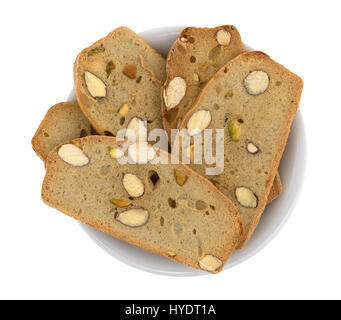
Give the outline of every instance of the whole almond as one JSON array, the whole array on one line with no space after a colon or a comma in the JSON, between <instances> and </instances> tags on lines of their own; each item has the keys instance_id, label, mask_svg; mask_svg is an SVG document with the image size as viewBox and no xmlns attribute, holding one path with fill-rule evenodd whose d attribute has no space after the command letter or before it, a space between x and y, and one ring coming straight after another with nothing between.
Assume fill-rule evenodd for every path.
<instances>
[{"instance_id":1,"label":"whole almond","mask_svg":"<svg viewBox=\"0 0 341 320\"><path fill-rule=\"evenodd\" d=\"M105 97L106 95L106 86L102 80L92 73L88 71L85 71L84 74L85 82L88 90L92 97L97 98Z\"/></svg>"},{"instance_id":2,"label":"whole almond","mask_svg":"<svg viewBox=\"0 0 341 320\"><path fill-rule=\"evenodd\" d=\"M206 110L198 110L191 116L187 123L188 134L191 136L195 135L199 133L203 130L207 128L211 121L211 115L210 111Z\"/></svg>"},{"instance_id":3,"label":"whole almond","mask_svg":"<svg viewBox=\"0 0 341 320\"><path fill-rule=\"evenodd\" d=\"M250 73L244 80L244 85L248 93L252 95L258 95L266 91L269 85L269 77L266 72L259 70Z\"/></svg>"},{"instance_id":4,"label":"whole almond","mask_svg":"<svg viewBox=\"0 0 341 320\"><path fill-rule=\"evenodd\" d=\"M222 261L216 257L210 254L206 254L199 262L199 265L201 269L206 270L204 271L214 272L222 266Z\"/></svg>"},{"instance_id":5,"label":"whole almond","mask_svg":"<svg viewBox=\"0 0 341 320\"><path fill-rule=\"evenodd\" d=\"M80 148L72 144L65 144L59 148L58 153L59 157L64 161L74 166L83 166L87 164L88 164L89 160L88 158Z\"/></svg>"},{"instance_id":6,"label":"whole almond","mask_svg":"<svg viewBox=\"0 0 341 320\"><path fill-rule=\"evenodd\" d=\"M144 193L144 185L142 181L135 175L130 173L128 173L124 175L122 182L125 189L128 193L131 196L137 198L137 197L141 197Z\"/></svg>"},{"instance_id":7,"label":"whole almond","mask_svg":"<svg viewBox=\"0 0 341 320\"><path fill-rule=\"evenodd\" d=\"M177 106L183 98L185 96L186 90L187 87L186 82L183 78L179 77L175 77L170 81L163 94L164 98L164 102L166 107L168 110L173 108Z\"/></svg>"},{"instance_id":8,"label":"whole almond","mask_svg":"<svg viewBox=\"0 0 341 320\"><path fill-rule=\"evenodd\" d=\"M138 227L142 226L147 223L149 216L148 211L141 208L135 208L137 209L132 209L125 211L122 212L117 215L116 220L120 221L123 224L127 226L134 227Z\"/></svg>"}]
</instances>

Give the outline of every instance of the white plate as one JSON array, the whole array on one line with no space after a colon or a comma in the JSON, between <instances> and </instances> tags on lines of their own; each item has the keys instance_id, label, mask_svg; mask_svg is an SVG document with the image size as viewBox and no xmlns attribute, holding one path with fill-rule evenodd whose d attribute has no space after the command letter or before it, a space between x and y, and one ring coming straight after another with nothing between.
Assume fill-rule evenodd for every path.
<instances>
[{"instance_id":1,"label":"white plate","mask_svg":"<svg viewBox=\"0 0 341 320\"><path fill-rule=\"evenodd\" d=\"M291 132L279 169L280 174L283 187L283 192L280 197L267 206L262 216L258 226L250 240L243 250L233 252L223 271L224 271L240 263L251 257L267 245L277 234L283 226L292 212L300 195L306 164L306 141L303 120L300 112L298 112L292 126ZM129 265L148 272L165 275L174 276L192 276L205 275L207 273L196 270L124 242L80 222L80 224L83 230L104 250L117 259ZM159 52L166 56L171 45L177 37L183 26L176 26L153 29L140 33L140 36ZM75 100L75 94L73 89L69 97L69 101Z\"/></svg>"}]
</instances>

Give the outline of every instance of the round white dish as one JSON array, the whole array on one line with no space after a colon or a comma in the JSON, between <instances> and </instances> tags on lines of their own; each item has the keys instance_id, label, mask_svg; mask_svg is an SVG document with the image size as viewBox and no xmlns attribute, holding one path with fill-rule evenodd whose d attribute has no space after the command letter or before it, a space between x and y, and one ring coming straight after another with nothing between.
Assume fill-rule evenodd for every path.
<instances>
[{"instance_id":1,"label":"round white dish","mask_svg":"<svg viewBox=\"0 0 341 320\"><path fill-rule=\"evenodd\" d=\"M284 225L291 214L298 200L303 183L306 164L306 140L303 119L299 110L292 125L287 145L280 164L279 170L283 187L283 191L280 197L267 206L262 216L258 226L248 243L243 250L233 252L223 271L239 264L254 255L267 245L278 233ZM80 225L90 238L109 254L119 260L138 269L157 274L172 276L194 276L205 275L208 273L196 270L165 258L117 239L93 228L85 224L79 222ZM179 33L185 27L181 26L171 26L143 31L139 35L143 38L153 47L165 56ZM69 96L68 100L71 101L75 100L74 89ZM251 47L247 46L246 47L251 50Z\"/></svg>"}]
</instances>

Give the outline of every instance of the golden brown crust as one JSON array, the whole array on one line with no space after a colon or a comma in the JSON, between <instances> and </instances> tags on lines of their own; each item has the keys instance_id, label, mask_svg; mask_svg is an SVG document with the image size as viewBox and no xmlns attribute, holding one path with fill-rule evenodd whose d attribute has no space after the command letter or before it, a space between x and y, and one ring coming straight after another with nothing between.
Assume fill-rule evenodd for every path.
<instances>
[{"instance_id":1,"label":"golden brown crust","mask_svg":"<svg viewBox=\"0 0 341 320\"><path fill-rule=\"evenodd\" d=\"M286 115L281 117L280 128L276 137L275 148L275 153L271 155L271 167L267 168L265 186L262 195L257 195L259 199L257 208L250 214L251 211L246 211L240 206L233 196L230 195L230 198L236 205L243 218L246 229L244 236L239 244L237 249L243 248L251 236L258 223L267 201L273 181L277 173L278 166L285 147L290 130L291 124L297 111L303 87L303 82L301 78L291 72L281 65L270 59L268 55L258 51L246 52L240 55L228 63L217 72L208 83L203 90L192 109L187 113L180 126L180 130L185 127L189 118L197 109L201 107L202 103L206 96L209 96L210 92L215 84L221 79L225 79L233 72L233 68L242 68L249 65L252 70L258 70L264 68L268 69L269 76L275 78L275 74L285 80L285 83L279 83L277 84L286 86L286 93L291 100L284 102L279 101L278 107L283 106L282 112ZM269 71L274 69L274 73ZM226 175L224 179L229 179ZM240 101L241 106L244 102ZM228 191L232 194L233 190Z\"/></svg>"},{"instance_id":2,"label":"golden brown crust","mask_svg":"<svg viewBox=\"0 0 341 320\"><path fill-rule=\"evenodd\" d=\"M52 191L55 187L53 180L57 166L63 166L63 161L59 159L57 151L61 146L57 146L49 155L46 161L46 174L42 188L42 199L46 204L59 210L70 216L75 218L115 237L163 256L170 258L166 250L162 250L157 244L153 245L147 242L143 242L119 229L114 229L105 223L96 222L96 219L84 214L79 215L76 211L67 209L67 205L60 203L55 199L50 199L54 196ZM217 245L224 256L221 256L223 264L216 272L221 271L225 263L238 242L243 232L243 223L239 214L235 206L220 192L208 181L183 164L176 165L176 167L185 172L194 179L197 184L201 185L202 189L211 191L212 198L219 202L219 208L217 207L214 212L221 217L230 217L227 219L235 222L231 229L233 236L230 237L231 241L228 243L224 243L224 240L217 239ZM72 141L72 143L83 149L87 147L89 152L90 144L111 144L121 144L114 137L95 136L91 136ZM199 269L199 265L188 256L179 254L171 259L177 261L189 266ZM160 149L160 153L166 155L168 154ZM90 159L90 163L96 160ZM225 223L222 219L221 223ZM152 232L151 228L148 232ZM205 235L209 237L212 235ZM170 155L167 156L171 159Z\"/></svg>"}]
</instances>

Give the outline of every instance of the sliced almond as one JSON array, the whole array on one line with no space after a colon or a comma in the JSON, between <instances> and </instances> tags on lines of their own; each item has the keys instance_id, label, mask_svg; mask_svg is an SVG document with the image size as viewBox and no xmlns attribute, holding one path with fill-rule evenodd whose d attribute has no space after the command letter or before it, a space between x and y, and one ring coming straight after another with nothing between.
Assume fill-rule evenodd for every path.
<instances>
[{"instance_id":1,"label":"sliced almond","mask_svg":"<svg viewBox=\"0 0 341 320\"><path fill-rule=\"evenodd\" d=\"M127 115L129 111L129 107L127 103L126 103L122 104L122 105L119 110L118 113L123 116Z\"/></svg>"},{"instance_id":2,"label":"sliced almond","mask_svg":"<svg viewBox=\"0 0 341 320\"><path fill-rule=\"evenodd\" d=\"M65 144L59 148L58 153L59 157L64 161L74 166L83 166L89 163L89 159L88 158L80 148L72 144Z\"/></svg>"},{"instance_id":3,"label":"sliced almond","mask_svg":"<svg viewBox=\"0 0 341 320\"><path fill-rule=\"evenodd\" d=\"M143 142L147 141L147 129L146 122L140 119L140 118L135 117L130 120L130 121L127 127L127 130L125 136L130 142Z\"/></svg>"},{"instance_id":4,"label":"sliced almond","mask_svg":"<svg viewBox=\"0 0 341 320\"><path fill-rule=\"evenodd\" d=\"M235 191L235 195L238 202L243 206L249 208L256 208L258 204L258 200L256 196L252 191L251 189L244 187L237 187Z\"/></svg>"},{"instance_id":5,"label":"sliced almond","mask_svg":"<svg viewBox=\"0 0 341 320\"><path fill-rule=\"evenodd\" d=\"M259 148L252 142L248 141L250 142L247 142L246 147L247 151L252 154L255 154L259 152Z\"/></svg>"},{"instance_id":6,"label":"sliced almond","mask_svg":"<svg viewBox=\"0 0 341 320\"><path fill-rule=\"evenodd\" d=\"M134 163L141 164L145 164L149 161L151 161L155 158L156 154L155 149L150 145L146 142L139 142L134 144L133 144L128 147L128 154L130 158Z\"/></svg>"},{"instance_id":7,"label":"sliced almond","mask_svg":"<svg viewBox=\"0 0 341 320\"><path fill-rule=\"evenodd\" d=\"M174 169L174 173L175 179L178 185L183 186L187 180L188 178L188 176L182 172L178 170Z\"/></svg>"},{"instance_id":8,"label":"sliced almond","mask_svg":"<svg viewBox=\"0 0 341 320\"><path fill-rule=\"evenodd\" d=\"M111 201L110 202L118 207L126 207L130 205L133 202L129 200L125 200L113 198L109 200Z\"/></svg>"},{"instance_id":9,"label":"sliced almond","mask_svg":"<svg viewBox=\"0 0 341 320\"><path fill-rule=\"evenodd\" d=\"M124 156L124 152L120 149L122 148L116 147L109 147L109 153L112 158L116 159L120 158Z\"/></svg>"},{"instance_id":10,"label":"sliced almond","mask_svg":"<svg viewBox=\"0 0 341 320\"><path fill-rule=\"evenodd\" d=\"M231 34L227 31L223 29L220 29L216 34L216 39L219 44L222 45L226 46L229 45L231 38Z\"/></svg>"},{"instance_id":11,"label":"sliced almond","mask_svg":"<svg viewBox=\"0 0 341 320\"><path fill-rule=\"evenodd\" d=\"M105 97L106 95L106 86L102 80L93 74L88 71L85 71L84 74L85 81L87 88L90 93L92 97L97 98Z\"/></svg>"},{"instance_id":12,"label":"sliced almond","mask_svg":"<svg viewBox=\"0 0 341 320\"><path fill-rule=\"evenodd\" d=\"M165 105L168 110L173 108L177 106L183 98L185 96L186 90L187 87L186 82L183 78L179 77L174 77L169 83L163 94L164 96L164 101Z\"/></svg>"},{"instance_id":13,"label":"sliced almond","mask_svg":"<svg viewBox=\"0 0 341 320\"><path fill-rule=\"evenodd\" d=\"M269 77L266 72L259 70L250 73L244 80L244 85L248 93L252 95L258 95L266 91L269 85Z\"/></svg>"},{"instance_id":14,"label":"sliced almond","mask_svg":"<svg viewBox=\"0 0 341 320\"><path fill-rule=\"evenodd\" d=\"M148 211L141 208L135 208L137 209L132 209L125 211L122 212L117 215L116 220L120 221L123 224L132 227L138 227L142 226L147 223L149 216Z\"/></svg>"},{"instance_id":15,"label":"sliced almond","mask_svg":"<svg viewBox=\"0 0 341 320\"><path fill-rule=\"evenodd\" d=\"M199 262L199 264L200 268L206 271L210 272L214 272L222 266L222 261L216 257L210 254L206 254Z\"/></svg>"},{"instance_id":16,"label":"sliced almond","mask_svg":"<svg viewBox=\"0 0 341 320\"><path fill-rule=\"evenodd\" d=\"M122 182L125 189L128 193L131 196L137 198L137 197L141 197L144 193L144 185L142 181L135 175L130 173L128 173L124 175Z\"/></svg>"},{"instance_id":17,"label":"sliced almond","mask_svg":"<svg viewBox=\"0 0 341 320\"><path fill-rule=\"evenodd\" d=\"M211 121L211 115L210 111L206 110L198 110L191 116L187 123L187 127L189 135L191 136L195 135L199 133L203 130L207 128Z\"/></svg>"}]
</instances>

